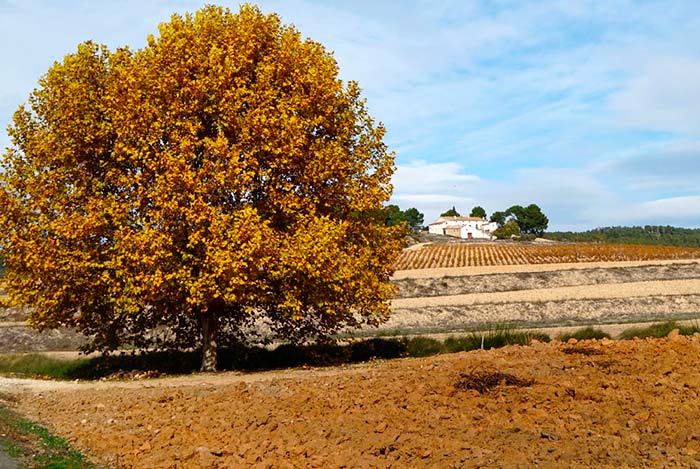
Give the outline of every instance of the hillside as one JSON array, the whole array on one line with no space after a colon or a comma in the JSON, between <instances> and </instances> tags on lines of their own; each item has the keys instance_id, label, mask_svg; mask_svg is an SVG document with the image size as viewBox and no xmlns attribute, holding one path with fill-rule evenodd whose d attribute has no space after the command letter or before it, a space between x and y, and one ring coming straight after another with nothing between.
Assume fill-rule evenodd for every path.
<instances>
[{"instance_id":1,"label":"hillside","mask_svg":"<svg viewBox=\"0 0 700 469\"><path fill-rule=\"evenodd\" d=\"M629 244L662 245L700 247L700 229L693 229L668 226L641 226L626 227L618 226L616 227L607 227L581 232L547 232L542 236L547 239L571 242L595 242Z\"/></svg>"}]
</instances>

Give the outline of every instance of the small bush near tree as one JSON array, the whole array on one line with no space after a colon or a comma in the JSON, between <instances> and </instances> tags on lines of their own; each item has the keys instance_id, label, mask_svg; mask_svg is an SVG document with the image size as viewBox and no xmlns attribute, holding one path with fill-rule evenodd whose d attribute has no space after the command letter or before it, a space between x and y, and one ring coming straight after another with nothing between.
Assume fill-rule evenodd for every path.
<instances>
[{"instance_id":1,"label":"small bush near tree","mask_svg":"<svg viewBox=\"0 0 700 469\"><path fill-rule=\"evenodd\" d=\"M511 220L506 223L502 226L493 231L493 235L500 239L509 239L516 236L520 235L520 228L515 220Z\"/></svg>"},{"instance_id":2,"label":"small bush near tree","mask_svg":"<svg viewBox=\"0 0 700 469\"><path fill-rule=\"evenodd\" d=\"M666 337L673 329L678 329L680 335L691 335L697 332L700 332L700 325L696 324L688 325L680 325L674 321L669 321L661 323L653 324L646 327L636 327L628 329L622 332L619 337L622 339L645 338L659 338Z\"/></svg>"},{"instance_id":3,"label":"small bush near tree","mask_svg":"<svg viewBox=\"0 0 700 469\"><path fill-rule=\"evenodd\" d=\"M572 338L579 340L584 340L595 339L599 340L605 338L611 338L611 336L600 329L589 326L567 334L563 334L557 337L559 340L565 342Z\"/></svg>"}]
</instances>

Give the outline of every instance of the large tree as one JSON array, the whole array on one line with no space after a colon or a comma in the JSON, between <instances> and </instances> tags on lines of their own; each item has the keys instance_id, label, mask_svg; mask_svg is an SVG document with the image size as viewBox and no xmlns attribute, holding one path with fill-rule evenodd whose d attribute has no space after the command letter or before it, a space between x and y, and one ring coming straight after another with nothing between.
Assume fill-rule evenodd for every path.
<instances>
[{"instance_id":1,"label":"large tree","mask_svg":"<svg viewBox=\"0 0 700 469\"><path fill-rule=\"evenodd\" d=\"M424 223L424 214L419 211L413 207L404 211L404 217L407 223L409 229L414 230L418 230L422 228Z\"/></svg>"},{"instance_id":2,"label":"large tree","mask_svg":"<svg viewBox=\"0 0 700 469\"><path fill-rule=\"evenodd\" d=\"M521 232L530 234L541 235L548 226L548 219L536 204L531 204L526 207L515 205L506 210L505 215L511 219L516 221L519 226Z\"/></svg>"},{"instance_id":3,"label":"large tree","mask_svg":"<svg viewBox=\"0 0 700 469\"><path fill-rule=\"evenodd\" d=\"M495 211L497 212L493 212L490 218L490 222L495 222L497 223L499 227L501 227L506 223L507 219L507 214L503 211Z\"/></svg>"},{"instance_id":4,"label":"large tree","mask_svg":"<svg viewBox=\"0 0 700 469\"><path fill-rule=\"evenodd\" d=\"M393 288L388 281L403 238L403 227L385 227L381 206L390 197L393 157L383 142L384 129L369 116L356 83L340 81L336 61L319 43L303 39L293 27L282 24L276 15L264 15L255 7L243 6L238 13L208 6L192 15L173 16L141 50L112 50L87 42L48 70L26 104L17 111L9 131L13 144L6 152L0 173L0 242L7 268L7 289L15 302L34 306L29 323L40 329L74 326L92 338L89 350L109 351L130 342L138 347L202 347L202 370L215 370L218 344L255 339L255 332L294 341L329 337L341 328L378 324L386 319Z\"/></svg>"},{"instance_id":5,"label":"large tree","mask_svg":"<svg viewBox=\"0 0 700 469\"><path fill-rule=\"evenodd\" d=\"M385 224L388 226L397 226L402 224L406 222L405 212L401 210L399 206L392 204L384 207L384 214Z\"/></svg>"},{"instance_id":6,"label":"large tree","mask_svg":"<svg viewBox=\"0 0 700 469\"><path fill-rule=\"evenodd\" d=\"M470 213L470 217L485 218L487 217L487 214L484 208L480 206L475 206Z\"/></svg>"},{"instance_id":7,"label":"large tree","mask_svg":"<svg viewBox=\"0 0 700 469\"><path fill-rule=\"evenodd\" d=\"M415 208L410 208L404 211L401 210L399 206L392 204L384 207L384 213L385 225L390 226L404 225L409 229L413 231L420 229L424 222L424 215Z\"/></svg>"}]
</instances>

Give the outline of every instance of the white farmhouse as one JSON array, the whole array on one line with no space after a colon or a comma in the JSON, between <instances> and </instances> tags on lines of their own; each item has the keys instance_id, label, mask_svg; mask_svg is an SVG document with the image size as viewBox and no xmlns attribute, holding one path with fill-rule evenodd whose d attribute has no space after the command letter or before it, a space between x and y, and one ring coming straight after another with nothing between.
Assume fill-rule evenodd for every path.
<instances>
[{"instance_id":1,"label":"white farmhouse","mask_svg":"<svg viewBox=\"0 0 700 469\"><path fill-rule=\"evenodd\" d=\"M486 218L470 217L440 217L439 219L428 226L429 233L451 236L466 239L493 239L492 232L498 228L497 222L489 222Z\"/></svg>"}]
</instances>

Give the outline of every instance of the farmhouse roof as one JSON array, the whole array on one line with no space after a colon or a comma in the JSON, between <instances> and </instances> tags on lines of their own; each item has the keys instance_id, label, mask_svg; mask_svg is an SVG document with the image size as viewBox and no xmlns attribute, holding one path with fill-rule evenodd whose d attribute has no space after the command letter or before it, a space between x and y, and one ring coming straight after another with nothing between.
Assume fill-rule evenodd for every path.
<instances>
[{"instance_id":1,"label":"farmhouse roof","mask_svg":"<svg viewBox=\"0 0 700 469\"><path fill-rule=\"evenodd\" d=\"M439 218L434 222L429 225L435 225L443 223L446 221L487 221L486 218L476 217L454 216L445 216Z\"/></svg>"}]
</instances>

